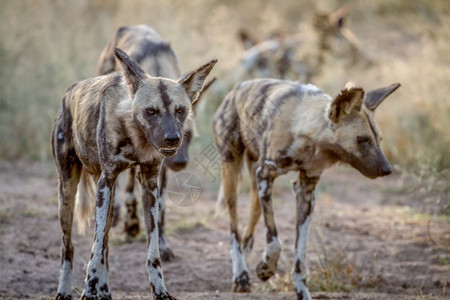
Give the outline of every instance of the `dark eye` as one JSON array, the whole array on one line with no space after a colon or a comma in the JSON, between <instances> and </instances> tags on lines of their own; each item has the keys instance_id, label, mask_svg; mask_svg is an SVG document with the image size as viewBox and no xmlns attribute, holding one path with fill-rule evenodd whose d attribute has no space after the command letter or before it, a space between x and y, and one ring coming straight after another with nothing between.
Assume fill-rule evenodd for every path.
<instances>
[{"instance_id":1,"label":"dark eye","mask_svg":"<svg viewBox=\"0 0 450 300\"><path fill-rule=\"evenodd\" d=\"M178 108L174 111L178 114L183 114L185 112L184 108Z\"/></svg>"},{"instance_id":2,"label":"dark eye","mask_svg":"<svg viewBox=\"0 0 450 300\"><path fill-rule=\"evenodd\" d=\"M151 108L147 109L147 114L150 115L154 115L158 113L158 110L154 108Z\"/></svg>"},{"instance_id":3,"label":"dark eye","mask_svg":"<svg viewBox=\"0 0 450 300\"><path fill-rule=\"evenodd\" d=\"M365 136L361 136L363 137L357 137L357 140L358 144L363 145L369 144L370 142L370 138Z\"/></svg>"}]
</instances>

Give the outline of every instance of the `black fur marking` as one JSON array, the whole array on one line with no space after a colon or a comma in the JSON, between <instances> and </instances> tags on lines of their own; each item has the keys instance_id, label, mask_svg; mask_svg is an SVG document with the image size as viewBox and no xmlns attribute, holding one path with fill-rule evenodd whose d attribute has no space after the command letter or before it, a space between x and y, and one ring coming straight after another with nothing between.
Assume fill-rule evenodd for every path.
<instances>
[{"instance_id":1,"label":"black fur marking","mask_svg":"<svg viewBox=\"0 0 450 300\"><path fill-rule=\"evenodd\" d=\"M97 293L96 286L99 281L100 280L96 277L92 278L88 283L89 289L90 289L90 293L92 293L92 295L97 295Z\"/></svg>"},{"instance_id":2,"label":"black fur marking","mask_svg":"<svg viewBox=\"0 0 450 300\"><path fill-rule=\"evenodd\" d=\"M159 259L157 257L152 263L152 267L155 269L159 267L161 267L161 263Z\"/></svg>"},{"instance_id":3,"label":"black fur marking","mask_svg":"<svg viewBox=\"0 0 450 300\"><path fill-rule=\"evenodd\" d=\"M249 275L247 271L243 271L234 281L233 286L233 291L236 292L250 292Z\"/></svg>"},{"instance_id":4,"label":"black fur marking","mask_svg":"<svg viewBox=\"0 0 450 300\"><path fill-rule=\"evenodd\" d=\"M273 239L277 237L277 229L275 228L268 228L266 225L267 230L266 239L267 243L270 243Z\"/></svg>"},{"instance_id":5,"label":"black fur marking","mask_svg":"<svg viewBox=\"0 0 450 300\"><path fill-rule=\"evenodd\" d=\"M104 202L105 198L104 188L100 188L102 189L97 189L97 199L96 203L97 207L102 207ZM99 180L98 186L107 187L106 182L106 180L104 176L101 176Z\"/></svg>"},{"instance_id":6,"label":"black fur marking","mask_svg":"<svg viewBox=\"0 0 450 300\"><path fill-rule=\"evenodd\" d=\"M304 93L304 91L299 87L295 87L295 88L286 92L270 103L271 107L270 108L269 115L265 118L273 119L277 113L280 113L280 109L286 102L286 101L292 97L296 97L298 100L302 100Z\"/></svg>"},{"instance_id":7,"label":"black fur marking","mask_svg":"<svg viewBox=\"0 0 450 300\"><path fill-rule=\"evenodd\" d=\"M106 283L104 284L100 287L100 291L107 292L105 293L109 292L109 288L107 284Z\"/></svg>"},{"instance_id":8,"label":"black fur marking","mask_svg":"<svg viewBox=\"0 0 450 300\"><path fill-rule=\"evenodd\" d=\"M68 246L64 246L63 244L62 251L61 260L61 264L65 261L66 261L70 263L70 267L72 268L73 256L74 250L72 245L70 243ZM69 240L70 238L70 234L68 238Z\"/></svg>"},{"instance_id":9,"label":"black fur marking","mask_svg":"<svg viewBox=\"0 0 450 300\"><path fill-rule=\"evenodd\" d=\"M269 90L274 86L278 84L276 83L271 82L264 85L260 90L257 96L256 97L255 101L257 101L257 104L255 104L255 107L251 115L252 118L256 116L260 115L266 104L266 103L270 101L270 99L268 95Z\"/></svg>"},{"instance_id":10,"label":"black fur marking","mask_svg":"<svg viewBox=\"0 0 450 300\"><path fill-rule=\"evenodd\" d=\"M278 159L278 163L281 168L285 168L291 166L293 162L293 158L289 156L283 156Z\"/></svg>"},{"instance_id":11,"label":"black fur marking","mask_svg":"<svg viewBox=\"0 0 450 300\"><path fill-rule=\"evenodd\" d=\"M175 56L171 48L169 43L161 42L157 43L152 41L145 40L147 41L142 41L140 44L139 50L134 52L130 53L130 57L138 63L140 64L146 58L150 56L154 56L156 58L159 54L164 53L169 54L175 57ZM155 76L159 76L159 74L151 74Z\"/></svg>"},{"instance_id":12,"label":"black fur marking","mask_svg":"<svg viewBox=\"0 0 450 300\"><path fill-rule=\"evenodd\" d=\"M119 142L116 149L114 154L117 155L119 155L121 151L121 148L126 147L132 145L132 142L130 138L126 138L126 139L119 141Z\"/></svg>"},{"instance_id":13,"label":"black fur marking","mask_svg":"<svg viewBox=\"0 0 450 300\"><path fill-rule=\"evenodd\" d=\"M155 288L152 282L150 282L150 286L153 293L155 293Z\"/></svg>"},{"instance_id":14,"label":"black fur marking","mask_svg":"<svg viewBox=\"0 0 450 300\"><path fill-rule=\"evenodd\" d=\"M158 85L158 89L162 100L163 102L163 104L167 111L171 103L172 102L167 92L167 86L162 82L164 81L160 80Z\"/></svg>"},{"instance_id":15,"label":"black fur marking","mask_svg":"<svg viewBox=\"0 0 450 300\"><path fill-rule=\"evenodd\" d=\"M295 263L294 270L294 272L299 274L301 273L300 260L297 259Z\"/></svg>"}]
</instances>

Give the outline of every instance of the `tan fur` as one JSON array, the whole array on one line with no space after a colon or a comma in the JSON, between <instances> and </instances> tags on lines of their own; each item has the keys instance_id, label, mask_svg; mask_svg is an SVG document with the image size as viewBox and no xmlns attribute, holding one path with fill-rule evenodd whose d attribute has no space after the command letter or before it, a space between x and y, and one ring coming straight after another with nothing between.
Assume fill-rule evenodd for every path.
<instances>
[{"instance_id":1,"label":"tan fur","mask_svg":"<svg viewBox=\"0 0 450 300\"><path fill-rule=\"evenodd\" d=\"M75 218L78 223L78 232L85 235L86 227L90 225L90 220L95 208L95 183L92 175L88 174L86 170L82 169L80 180L77 190L75 204Z\"/></svg>"},{"instance_id":2,"label":"tan fur","mask_svg":"<svg viewBox=\"0 0 450 300\"><path fill-rule=\"evenodd\" d=\"M363 89L349 83L335 98L331 97L318 88L310 84L304 85L297 82L269 79L261 79L243 82L236 85L226 97L216 113L213 125L215 142L222 156L222 183L218 201L224 201L227 205L230 217L230 226L232 243L233 281L233 292L246 292L250 291L249 274L245 259L253 244L253 231L262 211L264 217L266 246L263 257L255 270L260 280L268 280L275 272L282 245L278 238L271 198L272 187L275 178L290 171L298 171L299 177L294 186L297 201L296 210L297 223L296 256L293 271L293 277L298 299L312 299L306 286L306 246L314 203L314 190L322 172L337 162L344 162L355 168L364 175L371 178L388 175L392 169L380 149L381 136L374 119L373 110L390 94L398 88L399 84L365 93ZM242 240L238 229L237 200L237 179L244 156L248 163L252 185L251 205L248 224Z\"/></svg>"},{"instance_id":3,"label":"tan fur","mask_svg":"<svg viewBox=\"0 0 450 300\"><path fill-rule=\"evenodd\" d=\"M115 185L118 175L126 169L139 165L142 190L142 198L148 242L148 250L147 267L153 292L155 298L174 299L167 291L162 274L161 259L158 250L158 227L155 221L158 215L157 190L158 176L164 157L175 155L182 141L184 126L192 109L192 103L196 101L204 81L217 61L213 60L177 80L150 76L122 50L114 48L114 53L120 64L122 71L81 81L69 87L63 99L53 127L52 138L52 149L57 168L59 180L59 216L62 232L63 245L61 255L60 281L56 299L71 299L71 277L73 258L73 247L71 241L75 196L78 187L78 204L76 218L80 219L79 225L83 225L89 211L89 190L93 176L97 181L95 220L95 237L87 270L86 282L81 299L101 298L111 299L108 274L108 234L113 222Z\"/></svg>"}]
</instances>

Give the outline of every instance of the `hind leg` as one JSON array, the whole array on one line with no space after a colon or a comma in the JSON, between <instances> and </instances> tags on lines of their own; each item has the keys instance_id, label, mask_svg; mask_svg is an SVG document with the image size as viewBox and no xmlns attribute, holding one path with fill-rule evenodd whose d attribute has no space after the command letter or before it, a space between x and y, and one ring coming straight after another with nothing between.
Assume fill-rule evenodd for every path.
<instances>
[{"instance_id":1,"label":"hind leg","mask_svg":"<svg viewBox=\"0 0 450 300\"><path fill-rule=\"evenodd\" d=\"M266 240L266 245L262 261L258 265L256 271L259 278L264 281L268 279L273 275L274 275L277 267L278 260L281 250L281 243L277 235L277 231L275 223L271 197L272 187L274 178L270 174L270 168L263 163L257 168L256 177L258 192L258 196L264 216Z\"/></svg>"},{"instance_id":2,"label":"hind leg","mask_svg":"<svg viewBox=\"0 0 450 300\"><path fill-rule=\"evenodd\" d=\"M58 177L59 219L62 232L62 243L61 256L60 277L56 299L71 299L71 277L73 266L73 255L74 251L71 238L73 220L75 197L81 174L82 165L75 152L72 138L71 121L70 112L66 107L64 98L52 132L52 150L57 169Z\"/></svg>"},{"instance_id":3,"label":"hind leg","mask_svg":"<svg viewBox=\"0 0 450 300\"><path fill-rule=\"evenodd\" d=\"M128 170L127 175L126 185L125 192L125 200L126 212L124 224L124 230L126 234L130 237L136 237L139 233L140 229L139 224L139 220L137 214L137 202L136 197L134 192L135 188L135 175L136 171L134 167Z\"/></svg>"},{"instance_id":4,"label":"hind leg","mask_svg":"<svg viewBox=\"0 0 450 300\"><path fill-rule=\"evenodd\" d=\"M244 234L243 241L243 247L245 258L249 255L253 246L253 234L257 223L261 215L261 208L258 197L257 190L257 185L255 175L256 170L255 169L255 163L249 160L248 161L248 166L251 179L251 200L249 214L249 220Z\"/></svg>"},{"instance_id":5,"label":"hind leg","mask_svg":"<svg viewBox=\"0 0 450 300\"><path fill-rule=\"evenodd\" d=\"M222 162L222 182L225 202L230 216L231 246L231 251L233 270L233 281L232 292L250 292L249 274L245 259L241 245L241 240L238 228L237 201L237 181L240 171L242 158L238 157L233 162Z\"/></svg>"},{"instance_id":6,"label":"hind leg","mask_svg":"<svg viewBox=\"0 0 450 300\"><path fill-rule=\"evenodd\" d=\"M73 254L74 252L71 237L73 220L75 196L82 168L81 162L74 155L57 161L58 169L59 181L58 185L59 189L59 217L62 234L61 265L60 268L60 277L56 299L71 299L71 275L73 267Z\"/></svg>"}]
</instances>

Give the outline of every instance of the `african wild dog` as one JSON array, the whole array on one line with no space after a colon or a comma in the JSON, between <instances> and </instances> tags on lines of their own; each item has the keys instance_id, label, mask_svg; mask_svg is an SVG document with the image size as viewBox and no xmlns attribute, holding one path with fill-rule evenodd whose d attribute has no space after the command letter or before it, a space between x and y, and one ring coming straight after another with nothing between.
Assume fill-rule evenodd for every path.
<instances>
[{"instance_id":1,"label":"african wild dog","mask_svg":"<svg viewBox=\"0 0 450 300\"><path fill-rule=\"evenodd\" d=\"M222 186L218 201L226 201L231 219L231 251L233 267L233 292L250 292L249 274L245 259L253 246L253 233L262 210L264 215L266 246L262 260L255 269L260 280L267 280L275 273L281 248L276 229L271 200L272 183L276 177L289 171L298 171L298 178L294 185L297 224L296 254L292 273L298 299L312 299L306 286L306 274L305 259L310 223L314 206L314 189L323 170L338 162L348 163L370 179L390 174L393 170L380 149L381 134L374 120L374 110L384 99L401 85L397 84L365 93L362 88L348 86L333 99L314 85L273 79L260 79L240 83L228 94L215 115L213 126L215 140L222 157ZM242 239L238 231L238 218L236 206L237 193L236 186L243 158L246 160L251 176L252 185L251 205L248 225Z\"/></svg>"},{"instance_id":2,"label":"african wild dog","mask_svg":"<svg viewBox=\"0 0 450 300\"><path fill-rule=\"evenodd\" d=\"M349 58L352 65L360 61L370 64L370 60L364 53L359 45L360 43L357 37L345 24L349 14L348 9L342 8L330 13L321 13L317 12L314 14L312 27L317 38L317 43L307 40L304 34L285 34L281 31L276 31L270 34L269 38L262 41L257 39L245 30L240 30L238 34L240 40L243 45L245 50L241 56L241 63L240 67L236 73L235 77L240 78L250 78L273 77L282 79L295 78L304 78L304 82L310 82L313 77L319 75L325 65L326 55L334 52L333 42L338 39L344 41L347 46L346 53Z\"/></svg>"},{"instance_id":3,"label":"african wild dog","mask_svg":"<svg viewBox=\"0 0 450 300\"><path fill-rule=\"evenodd\" d=\"M215 64L215 59L177 80L149 76L119 48L114 50L123 71L82 81L70 86L64 97L54 124L52 136L52 149L57 168L59 180L59 217L62 230L62 245L60 279L56 299L71 299L71 278L73 255L71 236L76 192L78 202L84 203L89 200L86 194L91 179L97 180L94 241L88 266L85 286L81 299L111 299L108 275L108 235L113 219L113 199L117 177L122 171L138 165L140 170L139 180L142 186L142 204L144 212L148 246L147 266L151 287L155 299L172 299L165 286L158 247L158 226L156 221L158 213L157 192L157 179L163 158L175 155L183 139L183 127L199 94L205 79Z\"/></svg>"},{"instance_id":4,"label":"african wild dog","mask_svg":"<svg viewBox=\"0 0 450 300\"><path fill-rule=\"evenodd\" d=\"M115 62L113 48L117 47L128 53L130 58L135 61L151 76L162 77L173 79L179 78L181 74L177 58L169 43L163 40L154 29L147 25L139 25L137 26L125 26L118 29L113 39L105 48L100 57L98 65L98 75L104 75L119 70L119 66ZM170 261L174 256L171 250L165 234L165 192L166 186L167 168L178 171L186 167L188 160L188 148L194 131L194 120L188 119L184 127L184 138L182 143L179 147L176 155L165 158L160 173L160 183L158 192L159 202L159 210L158 221L160 254L163 261ZM128 236L133 237L137 236L139 232L139 222L136 205L137 203L134 191L135 187L135 169L131 168L128 173L126 187L126 194L125 198L126 210L124 229ZM119 219L120 204L116 196L114 227ZM209 81L205 86L201 93L202 94L213 81ZM193 107L194 112L200 99L200 95Z\"/></svg>"}]
</instances>

